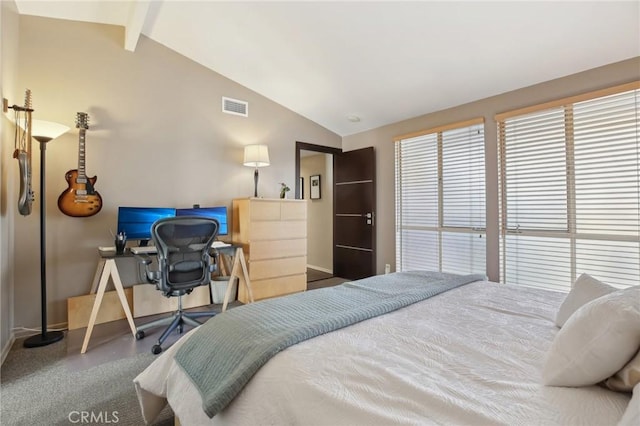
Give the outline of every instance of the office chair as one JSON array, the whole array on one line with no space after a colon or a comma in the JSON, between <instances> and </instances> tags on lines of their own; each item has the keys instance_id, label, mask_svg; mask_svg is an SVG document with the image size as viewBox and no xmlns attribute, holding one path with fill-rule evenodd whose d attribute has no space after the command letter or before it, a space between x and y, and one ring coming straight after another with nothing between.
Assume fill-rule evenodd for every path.
<instances>
[{"instance_id":1,"label":"office chair","mask_svg":"<svg viewBox=\"0 0 640 426\"><path fill-rule=\"evenodd\" d=\"M166 329L152 348L152 354L158 354L163 351L161 346L171 332L177 329L179 333L183 332L184 323L195 327L202 324L194 319L204 316L214 316L215 312L185 312L182 308L182 296L191 293L194 288L203 285L209 285L212 272L216 271L215 252L211 247L220 225L217 220L210 218L188 216L162 218L151 226L151 236L157 250L157 269L153 271L150 267L152 260L149 255L135 255L144 266L144 279L152 284L167 297L178 297L178 308L173 316L156 320L137 327L136 337L137 341L145 337L145 330L168 324Z\"/></svg>"}]
</instances>

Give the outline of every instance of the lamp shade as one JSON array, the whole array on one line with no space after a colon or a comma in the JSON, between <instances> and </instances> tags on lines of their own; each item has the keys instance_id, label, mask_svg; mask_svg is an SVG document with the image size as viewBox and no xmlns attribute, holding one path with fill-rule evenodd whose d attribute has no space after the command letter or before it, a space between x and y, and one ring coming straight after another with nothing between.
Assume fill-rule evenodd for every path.
<instances>
[{"instance_id":1,"label":"lamp shade","mask_svg":"<svg viewBox=\"0 0 640 426\"><path fill-rule=\"evenodd\" d=\"M270 165L268 150L268 145L249 145L245 146L244 153L244 166L255 167L264 167Z\"/></svg>"},{"instance_id":2,"label":"lamp shade","mask_svg":"<svg viewBox=\"0 0 640 426\"><path fill-rule=\"evenodd\" d=\"M60 136L68 131L70 127L57 123L48 121L40 120L32 120L32 134L34 138L42 137L50 140L54 139Z\"/></svg>"}]
</instances>

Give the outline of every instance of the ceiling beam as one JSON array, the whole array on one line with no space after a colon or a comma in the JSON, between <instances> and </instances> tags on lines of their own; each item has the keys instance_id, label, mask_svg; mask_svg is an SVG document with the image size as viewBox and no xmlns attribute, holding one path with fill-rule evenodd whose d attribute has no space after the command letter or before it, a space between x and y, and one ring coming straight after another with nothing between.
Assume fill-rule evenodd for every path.
<instances>
[{"instance_id":1,"label":"ceiling beam","mask_svg":"<svg viewBox=\"0 0 640 426\"><path fill-rule=\"evenodd\" d=\"M125 28L125 38L124 49L134 52L149 10L150 1L132 0L129 14Z\"/></svg>"}]
</instances>

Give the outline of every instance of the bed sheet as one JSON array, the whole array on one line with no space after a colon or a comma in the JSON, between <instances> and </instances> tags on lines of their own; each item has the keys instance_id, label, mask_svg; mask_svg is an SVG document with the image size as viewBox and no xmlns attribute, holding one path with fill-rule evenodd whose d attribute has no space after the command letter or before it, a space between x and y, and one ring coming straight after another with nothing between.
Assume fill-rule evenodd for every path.
<instances>
[{"instance_id":1,"label":"bed sheet","mask_svg":"<svg viewBox=\"0 0 640 426\"><path fill-rule=\"evenodd\" d=\"M621 419L630 399L628 395L593 386L582 388L545 387L541 383L541 371L547 351L558 329L552 320L566 294L486 282L475 282L402 309L295 345L277 354L251 380L238 397L222 412L210 420L202 410L201 399L194 386L171 357L183 340L179 341L134 380L145 419L149 421L164 407L166 398L183 425L347 425L402 424L495 425L499 424L614 425Z\"/></svg>"}]
</instances>

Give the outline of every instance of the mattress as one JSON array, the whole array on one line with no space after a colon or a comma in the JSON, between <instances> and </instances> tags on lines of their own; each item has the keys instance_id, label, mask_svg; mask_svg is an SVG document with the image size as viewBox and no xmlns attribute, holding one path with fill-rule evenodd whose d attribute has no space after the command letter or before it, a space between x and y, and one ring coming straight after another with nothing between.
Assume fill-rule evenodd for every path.
<instances>
[{"instance_id":1,"label":"mattress","mask_svg":"<svg viewBox=\"0 0 640 426\"><path fill-rule=\"evenodd\" d=\"M595 386L576 388L542 386L541 373L546 354L557 331L553 318L566 294L479 281L455 289L396 311L299 343L280 352L257 372L237 397L220 413L209 420L202 408L202 400L197 390L173 359L174 354L190 333L171 347L134 380L144 418L149 423L168 402L183 425L316 425L429 424L465 425L530 424L559 425L615 425L621 420L631 396Z\"/></svg>"}]
</instances>

